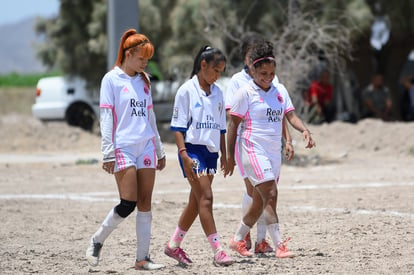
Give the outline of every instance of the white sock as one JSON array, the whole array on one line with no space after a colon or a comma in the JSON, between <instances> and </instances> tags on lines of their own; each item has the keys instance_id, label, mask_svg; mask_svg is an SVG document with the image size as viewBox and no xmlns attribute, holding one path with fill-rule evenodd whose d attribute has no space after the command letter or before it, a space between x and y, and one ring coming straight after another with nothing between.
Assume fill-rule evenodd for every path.
<instances>
[{"instance_id":1,"label":"white sock","mask_svg":"<svg viewBox=\"0 0 414 275\"><path fill-rule=\"evenodd\" d=\"M259 218L257 222L257 243L261 243L263 239L267 238L266 237L267 226L266 224L264 211L261 216Z\"/></svg>"},{"instance_id":2,"label":"white sock","mask_svg":"<svg viewBox=\"0 0 414 275\"><path fill-rule=\"evenodd\" d=\"M244 216L246 213L248 209L252 203L252 197L251 197L246 193L248 192L245 192L242 200L242 215Z\"/></svg>"},{"instance_id":3,"label":"white sock","mask_svg":"<svg viewBox=\"0 0 414 275\"><path fill-rule=\"evenodd\" d=\"M275 224L271 224L267 225L267 229L272 240L274 244L276 249L277 249L282 241L278 223L273 223Z\"/></svg>"},{"instance_id":4,"label":"white sock","mask_svg":"<svg viewBox=\"0 0 414 275\"><path fill-rule=\"evenodd\" d=\"M243 221L241 221L239 227L236 232L235 236L234 237L234 241L239 241L244 240L245 237L250 230L250 227L244 224Z\"/></svg>"},{"instance_id":5,"label":"white sock","mask_svg":"<svg viewBox=\"0 0 414 275\"><path fill-rule=\"evenodd\" d=\"M93 237L94 241L95 242L103 244L106 239L111 233L124 219L117 214L113 207L110 211Z\"/></svg>"},{"instance_id":6,"label":"white sock","mask_svg":"<svg viewBox=\"0 0 414 275\"><path fill-rule=\"evenodd\" d=\"M149 250L151 234L152 212L150 211L146 212L142 212L138 210L136 214L136 229L137 245L136 260L139 261L144 260L149 254Z\"/></svg>"}]
</instances>

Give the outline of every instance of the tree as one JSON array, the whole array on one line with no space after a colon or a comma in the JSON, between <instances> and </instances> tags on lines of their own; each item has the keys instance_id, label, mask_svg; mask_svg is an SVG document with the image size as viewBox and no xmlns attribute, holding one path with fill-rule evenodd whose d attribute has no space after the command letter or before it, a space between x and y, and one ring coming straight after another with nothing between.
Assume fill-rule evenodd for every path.
<instances>
[{"instance_id":1,"label":"tree","mask_svg":"<svg viewBox=\"0 0 414 275\"><path fill-rule=\"evenodd\" d=\"M156 48L153 60L158 64L163 75L170 78L187 78L191 70L194 55L201 46L208 44L222 49L228 58L227 73L230 74L240 69L242 61L237 50L242 36L245 32L254 32L262 34L274 43L277 57L277 74L288 88L297 106L302 103L302 93L312 76L311 71L323 60L335 73L339 80L345 71L344 64L348 63L357 47L361 37L367 36L373 17L372 7L376 2L380 2L389 15L393 26L392 34L400 34L405 32L396 30L406 30L412 38L414 28L413 17L408 14L412 9L414 4L408 0L389 2L382 0L317 0L313 1L299 0L260 1L212 0L207 1L195 0L190 1L184 0L139 0L140 32L145 33L153 42ZM59 67L65 74L79 75L85 78L91 86L98 87L101 79L106 71L107 38L106 33L106 0L61 0L60 15L52 20L39 22L36 30L46 36L46 42L39 49L39 55L45 64L52 68Z\"/></svg>"},{"instance_id":2,"label":"tree","mask_svg":"<svg viewBox=\"0 0 414 275\"><path fill-rule=\"evenodd\" d=\"M90 86L97 87L106 70L106 54L107 50L106 35L106 16L105 0L99 0L83 1L81 0L60 0L60 9L58 18L50 20L42 20L37 23L37 32L44 33L46 37L46 41L38 50L38 55L44 64L52 68L59 67L66 75L79 76L85 78Z\"/></svg>"},{"instance_id":3,"label":"tree","mask_svg":"<svg viewBox=\"0 0 414 275\"><path fill-rule=\"evenodd\" d=\"M352 37L356 28L356 19L347 11L357 4L365 8L365 14L370 13L362 0L349 2L340 0L332 1L296 1L292 0L268 1L250 1L213 0L209 1L193 1L187 4L177 5L173 13L179 20L173 21L173 34L168 46L169 52L175 52L177 57L181 62L181 72L190 71L192 61L188 56L189 48L209 42L215 46L223 49L230 61L226 69L230 74L240 69L242 60L237 51L242 35L248 32L254 32L259 33L274 43L277 61L277 75L287 87L296 106L299 111L303 102L303 92L308 86L313 77L312 73L319 65L324 64L333 72L339 75L346 74L346 61L351 59L352 47ZM189 31L191 25L194 31ZM176 62L170 58L169 62Z\"/></svg>"}]
</instances>

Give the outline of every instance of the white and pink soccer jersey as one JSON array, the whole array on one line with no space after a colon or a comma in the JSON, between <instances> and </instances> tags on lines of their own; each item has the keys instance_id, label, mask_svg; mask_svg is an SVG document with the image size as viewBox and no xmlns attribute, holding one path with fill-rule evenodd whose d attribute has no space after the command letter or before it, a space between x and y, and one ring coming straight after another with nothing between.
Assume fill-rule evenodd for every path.
<instances>
[{"instance_id":1,"label":"white and pink soccer jersey","mask_svg":"<svg viewBox=\"0 0 414 275\"><path fill-rule=\"evenodd\" d=\"M232 76L228 87L227 88L226 92L225 105L227 111L231 108L232 97L233 99L234 95L238 89L248 83L252 78L246 71L247 70L243 69L240 72L236 73ZM279 81L277 76L275 74L275 76L273 80L273 84L275 85L280 82Z\"/></svg>"},{"instance_id":2,"label":"white and pink soccer jersey","mask_svg":"<svg viewBox=\"0 0 414 275\"><path fill-rule=\"evenodd\" d=\"M251 80L244 86L237 91L233 99L232 106L230 110L230 114L240 117L244 120L244 127L241 128L237 148L239 155L238 165L244 178L248 177L252 184L256 185L266 181L273 180L277 181L280 172L281 156L282 123L285 114L294 109L285 87L281 84L271 85L271 87L266 93Z\"/></svg>"},{"instance_id":3,"label":"white and pink soccer jersey","mask_svg":"<svg viewBox=\"0 0 414 275\"><path fill-rule=\"evenodd\" d=\"M140 75L131 77L124 73L119 67L115 67L114 69L106 73L101 82L100 97L100 108L108 108L112 110L113 118L113 137L114 149L121 148L139 142L143 142L147 140L152 139L155 135L150 125L148 115L148 110L153 107L152 102L151 92Z\"/></svg>"},{"instance_id":4,"label":"white and pink soccer jersey","mask_svg":"<svg viewBox=\"0 0 414 275\"><path fill-rule=\"evenodd\" d=\"M244 126L241 130L240 137L247 139L253 142L256 140L261 141L258 143L269 142L270 145L276 141L281 147L282 129L282 121L286 113L294 109L291 100L285 87L279 83L275 85L272 83L270 90L266 92L259 87L251 80L248 83L237 91L234 96L231 105L230 114L241 117L244 121Z\"/></svg>"},{"instance_id":5,"label":"white and pink soccer jersey","mask_svg":"<svg viewBox=\"0 0 414 275\"><path fill-rule=\"evenodd\" d=\"M200 87L196 74L191 79L187 80L178 90L175 99L172 119L171 122L171 130L185 133L185 142L193 144L205 145L211 153L220 151L220 135L226 132L226 115L224 107L223 93L217 85L213 84L209 87L211 92L208 96Z\"/></svg>"}]
</instances>

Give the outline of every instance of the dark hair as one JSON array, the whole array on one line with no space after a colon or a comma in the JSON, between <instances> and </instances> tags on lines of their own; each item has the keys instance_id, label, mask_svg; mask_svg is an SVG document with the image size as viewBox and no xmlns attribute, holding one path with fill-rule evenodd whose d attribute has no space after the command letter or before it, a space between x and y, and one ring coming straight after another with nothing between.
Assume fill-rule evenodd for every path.
<instances>
[{"instance_id":1,"label":"dark hair","mask_svg":"<svg viewBox=\"0 0 414 275\"><path fill-rule=\"evenodd\" d=\"M264 41L263 43L260 43L254 46L250 54L250 58L255 69L263 63L274 63L276 67L276 65L275 56L273 52L273 45L272 43L268 41Z\"/></svg>"},{"instance_id":2,"label":"dark hair","mask_svg":"<svg viewBox=\"0 0 414 275\"><path fill-rule=\"evenodd\" d=\"M226 62L226 58L225 56L219 49L210 47L211 46L203 46L199 51L194 60L193 70L192 70L190 78L191 77L192 77L199 72L201 68L201 64L202 60L204 60L209 64L210 62L214 62L214 66L216 66L222 61Z\"/></svg>"},{"instance_id":3,"label":"dark hair","mask_svg":"<svg viewBox=\"0 0 414 275\"><path fill-rule=\"evenodd\" d=\"M251 33L244 35L241 40L240 48L239 48L241 56L244 59L246 56L248 51L256 45L260 43L264 43L265 42L264 38L260 35L256 33Z\"/></svg>"}]
</instances>

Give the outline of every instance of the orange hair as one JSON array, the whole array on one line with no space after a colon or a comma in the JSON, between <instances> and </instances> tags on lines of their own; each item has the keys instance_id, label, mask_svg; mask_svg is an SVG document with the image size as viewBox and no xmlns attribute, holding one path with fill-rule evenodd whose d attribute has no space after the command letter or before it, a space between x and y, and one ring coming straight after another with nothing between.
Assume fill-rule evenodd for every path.
<instances>
[{"instance_id":1,"label":"orange hair","mask_svg":"<svg viewBox=\"0 0 414 275\"><path fill-rule=\"evenodd\" d=\"M115 64L115 66L120 66L124 62L125 56L126 51L129 50L134 53L139 50L139 54L146 59L151 59L154 53L154 46L146 36L142 34L137 33L135 29L130 29L125 31L121 38L119 47L118 54ZM148 87L150 87L150 82L145 72L140 73Z\"/></svg>"}]
</instances>

